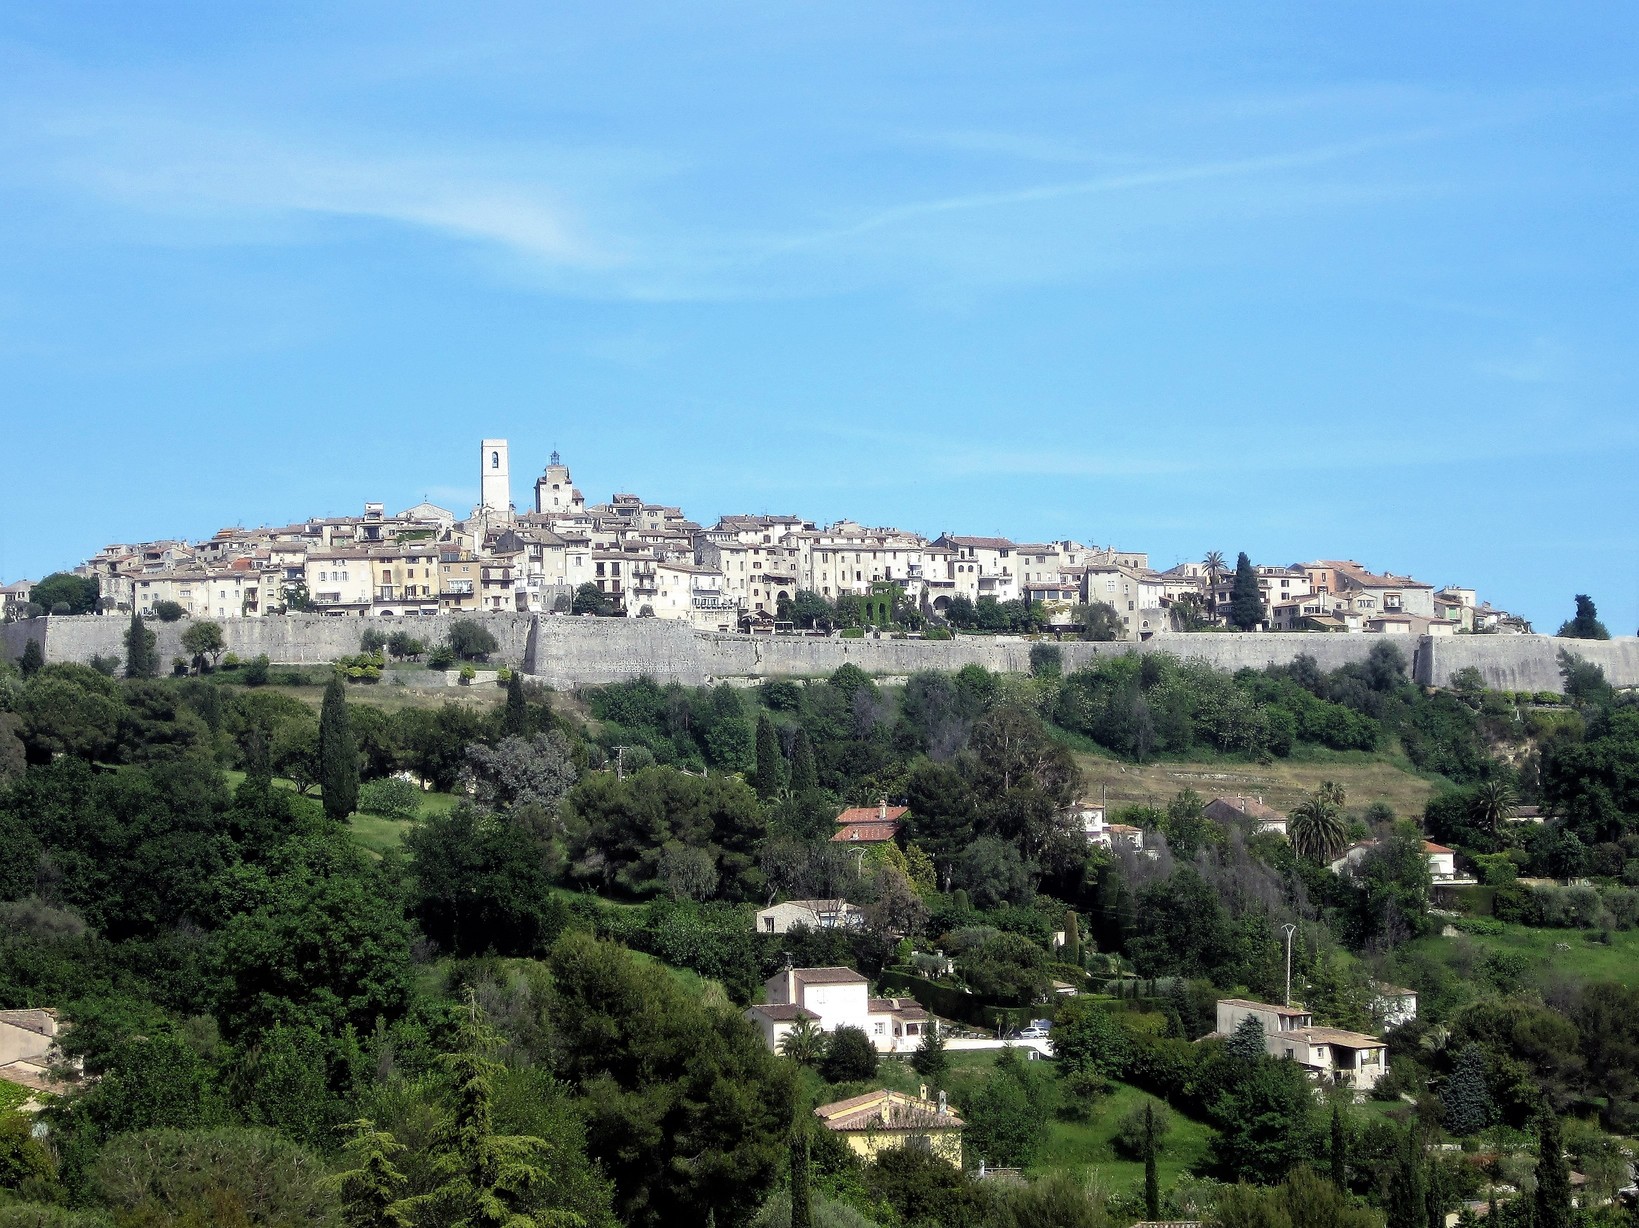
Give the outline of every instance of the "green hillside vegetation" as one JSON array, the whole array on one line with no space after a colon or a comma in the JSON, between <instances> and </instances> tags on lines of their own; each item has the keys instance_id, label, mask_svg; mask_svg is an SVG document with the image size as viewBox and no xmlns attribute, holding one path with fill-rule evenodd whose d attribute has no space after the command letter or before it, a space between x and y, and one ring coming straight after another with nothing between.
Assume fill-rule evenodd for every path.
<instances>
[{"instance_id":1,"label":"green hillside vegetation","mask_svg":"<svg viewBox=\"0 0 1639 1228\"><path fill-rule=\"evenodd\" d=\"M64 1043L93 1076L45 1110L46 1134L0 1111L5 1197L124 1224L395 1223L434 1228L486 1215L515 1223L781 1225L811 1203L819 1223L926 1225L1123 1224L1164 1215L1271 1224L1297 1205L1326 1208L1327 1223L1422 1223L1540 1166L1536 1193L1499 1209L1503 1224L1560 1222L1560 1143L1583 1174L1592 1223L1621 1222L1604 1202L1639 1114L1639 997L1630 980L1639 907L1639 708L1567 657L1568 704L1545 707L1473 685L1425 693L1387 641L1360 665L1225 673L1158 655L1109 659L1068 675L919 674L890 689L848 665L827 678L693 689L639 680L557 697L516 677L490 694L409 703L350 664L327 689L248 684L230 675L120 679L77 665L0 674L0 1007L52 1005L73 1025ZM864 1037L818 1035L771 1055L741 1013L786 964L857 967L880 993L917 993L938 1014L984 1033L1052 1016L1055 1060L936 1051L878 1061ZM1418 989L1421 1017L1389 1034L1389 1073L1369 1103L1328 1093L1245 1037L1210 1038L1220 996L1279 1001L1285 990L1288 926L1293 992L1325 1025L1373 1031L1374 979ZM1022 1170L1024 1183L981 1181L913 1148L863 1163L810 1121L813 1106L885 1085L915 1093L925 1083L961 1108L968 1164ZM864 910L860 928L758 934L752 914L774 898L846 898ZM1202 804L1216 792L1259 794L1291 815L1291 841L1207 821ZM1107 787L1115 818L1141 826L1150 857L1087 846L1072 804ZM909 807L896 839L865 848L832 842L839 810L884 801ZM1422 844L1447 843L1479 885L1437 893ZM1325 869L1344 843L1376 840L1347 877Z\"/></svg>"}]
</instances>

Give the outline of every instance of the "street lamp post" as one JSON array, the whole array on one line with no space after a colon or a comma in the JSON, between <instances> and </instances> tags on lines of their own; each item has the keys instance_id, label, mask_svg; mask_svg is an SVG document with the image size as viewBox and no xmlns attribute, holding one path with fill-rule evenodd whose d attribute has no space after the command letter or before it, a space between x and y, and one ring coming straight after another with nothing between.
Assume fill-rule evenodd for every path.
<instances>
[{"instance_id":1,"label":"street lamp post","mask_svg":"<svg viewBox=\"0 0 1639 1228\"><path fill-rule=\"evenodd\" d=\"M1296 928L1295 923L1286 923L1281 927L1286 937L1286 964L1285 1005L1290 1008L1291 1002L1291 975L1292 943Z\"/></svg>"}]
</instances>

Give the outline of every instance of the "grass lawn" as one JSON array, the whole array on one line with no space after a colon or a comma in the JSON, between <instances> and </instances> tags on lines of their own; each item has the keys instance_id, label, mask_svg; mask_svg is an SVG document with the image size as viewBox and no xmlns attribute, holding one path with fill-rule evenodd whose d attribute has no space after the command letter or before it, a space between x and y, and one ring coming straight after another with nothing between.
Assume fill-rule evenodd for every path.
<instances>
[{"instance_id":1,"label":"grass lawn","mask_svg":"<svg viewBox=\"0 0 1639 1228\"><path fill-rule=\"evenodd\" d=\"M349 819L349 829L364 848L378 856L391 849L399 849L405 835L417 820L395 820L371 813L355 812ZM461 798L454 794L439 792L425 792L421 798L421 817L446 813L459 803ZM235 788L245 780L245 773L232 769L223 771L230 790ZM273 787L294 791L294 783L286 779L274 777ZM316 787L309 795L316 800L322 795Z\"/></svg>"},{"instance_id":2,"label":"grass lawn","mask_svg":"<svg viewBox=\"0 0 1639 1228\"><path fill-rule=\"evenodd\" d=\"M382 682L371 685L350 685L345 692L349 704L363 704L376 707L390 713L410 708L438 708L447 702L483 711L491 709L504 701L505 689L494 685L463 687L440 687L418 688L394 685L389 674ZM322 706L324 688L322 684L302 686L270 685L259 689L293 697L316 710Z\"/></svg>"},{"instance_id":3,"label":"grass lawn","mask_svg":"<svg viewBox=\"0 0 1639 1228\"><path fill-rule=\"evenodd\" d=\"M1510 924L1497 936L1465 934L1455 938L1429 937L1412 944L1412 951L1448 964L1466 963L1469 956L1481 957L1495 950L1522 955L1527 962L1527 978L1541 983L1557 980L1606 980L1632 985L1639 976L1639 931L1617 931L1609 944L1589 940L1591 931L1568 929L1540 929Z\"/></svg>"},{"instance_id":4,"label":"grass lawn","mask_svg":"<svg viewBox=\"0 0 1639 1228\"><path fill-rule=\"evenodd\" d=\"M1083 795L1096 800L1106 788L1111 808L1137 803L1162 807L1178 792L1188 787L1207 798L1219 794L1244 794L1263 797L1266 804L1285 812L1328 779L1345 785L1350 807L1363 807L1377 800L1387 801L1399 815L1420 814L1437 783L1413 773L1408 766L1385 757L1357 752L1312 751L1301 756L1264 765L1216 756L1142 764L1127 763L1077 747L1073 756L1084 777Z\"/></svg>"}]
</instances>

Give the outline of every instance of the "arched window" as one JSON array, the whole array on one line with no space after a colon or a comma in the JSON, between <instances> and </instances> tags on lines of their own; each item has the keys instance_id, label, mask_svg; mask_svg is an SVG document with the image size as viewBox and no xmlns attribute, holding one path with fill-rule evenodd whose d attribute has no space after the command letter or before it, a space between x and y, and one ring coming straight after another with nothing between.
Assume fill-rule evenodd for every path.
<instances>
[{"instance_id":1,"label":"arched window","mask_svg":"<svg viewBox=\"0 0 1639 1228\"><path fill-rule=\"evenodd\" d=\"M499 469L499 455L498 451L492 451L491 458L491 465L492 469Z\"/></svg>"}]
</instances>

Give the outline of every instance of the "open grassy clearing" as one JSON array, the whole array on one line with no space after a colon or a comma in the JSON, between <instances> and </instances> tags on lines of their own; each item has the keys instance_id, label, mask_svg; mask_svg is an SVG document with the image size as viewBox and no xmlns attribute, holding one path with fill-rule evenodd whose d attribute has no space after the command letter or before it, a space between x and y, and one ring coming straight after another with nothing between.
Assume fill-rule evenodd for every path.
<instances>
[{"instance_id":1,"label":"open grassy clearing","mask_svg":"<svg viewBox=\"0 0 1639 1228\"><path fill-rule=\"evenodd\" d=\"M378 856L400 847L406 834L420 818L446 813L462 800L458 795L440 792L426 792L421 795L421 811L418 820L396 820L372 813L356 812L348 819L349 830L365 849ZM245 780L245 772L229 769L223 773L230 789L234 789ZM288 779L275 777L273 787L295 792L295 784ZM321 791L316 787L307 794L316 801L321 797Z\"/></svg>"},{"instance_id":2,"label":"open grassy clearing","mask_svg":"<svg viewBox=\"0 0 1639 1228\"><path fill-rule=\"evenodd\" d=\"M381 682L370 685L354 685L347 687L347 702L372 705L390 713L412 708L438 708L448 702L485 712L504 701L505 689L492 684L468 687L413 687L393 684L390 672ZM317 710L322 706L324 689L322 685L298 686L270 685L257 689L290 696Z\"/></svg>"},{"instance_id":3,"label":"open grassy clearing","mask_svg":"<svg viewBox=\"0 0 1639 1228\"><path fill-rule=\"evenodd\" d=\"M1387 758L1356 752L1317 752L1311 756L1260 764L1222 757L1131 764L1079 748L1072 753L1084 779L1083 795L1096 800L1106 791L1111 808L1134 804L1163 806L1178 792L1189 787L1206 798L1219 794L1244 794L1262 797L1266 804L1285 812L1325 781L1330 779L1345 786L1350 807L1364 807L1377 800L1388 802L1399 815L1419 815L1438 784Z\"/></svg>"},{"instance_id":4,"label":"open grassy clearing","mask_svg":"<svg viewBox=\"0 0 1639 1228\"><path fill-rule=\"evenodd\" d=\"M1639 979L1639 931L1619 931L1612 933L1610 943L1593 940L1597 932L1572 929L1541 929L1509 924L1500 936L1467 934L1451 937L1429 936L1410 945L1408 953L1449 965L1459 976L1468 977L1492 951L1516 954L1526 960L1526 978L1540 986L1566 981L1598 980L1632 984Z\"/></svg>"}]
</instances>

